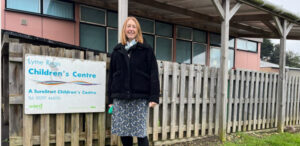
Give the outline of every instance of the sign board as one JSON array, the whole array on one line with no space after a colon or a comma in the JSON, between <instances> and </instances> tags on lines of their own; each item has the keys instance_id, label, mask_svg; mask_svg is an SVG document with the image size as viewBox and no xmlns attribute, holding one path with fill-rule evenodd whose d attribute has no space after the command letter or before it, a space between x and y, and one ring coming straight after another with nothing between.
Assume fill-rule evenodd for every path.
<instances>
[{"instance_id":1,"label":"sign board","mask_svg":"<svg viewBox=\"0 0 300 146\"><path fill-rule=\"evenodd\" d=\"M55 57L34 55L26 54L25 61L25 102L24 106L25 114L37 114L60 113L76 113L99 112L105 112L105 100L106 68L106 62L84 60L76 59Z\"/></svg>"}]
</instances>

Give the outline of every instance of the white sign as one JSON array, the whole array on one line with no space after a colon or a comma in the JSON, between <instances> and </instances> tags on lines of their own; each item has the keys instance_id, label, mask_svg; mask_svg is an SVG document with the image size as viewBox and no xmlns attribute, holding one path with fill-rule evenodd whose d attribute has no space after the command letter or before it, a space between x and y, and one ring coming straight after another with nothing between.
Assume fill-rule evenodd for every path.
<instances>
[{"instance_id":1,"label":"white sign","mask_svg":"<svg viewBox=\"0 0 300 146\"><path fill-rule=\"evenodd\" d=\"M106 63L104 62L83 60L78 59L64 58L46 56L32 55L26 54L25 61L25 108L25 114L35 114L58 113L75 113L98 112L105 112L105 95L106 73Z\"/></svg>"}]
</instances>

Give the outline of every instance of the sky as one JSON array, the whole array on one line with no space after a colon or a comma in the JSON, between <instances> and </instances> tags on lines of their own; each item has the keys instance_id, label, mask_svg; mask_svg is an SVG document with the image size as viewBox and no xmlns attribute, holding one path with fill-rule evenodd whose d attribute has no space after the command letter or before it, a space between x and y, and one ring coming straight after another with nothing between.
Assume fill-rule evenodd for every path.
<instances>
[{"instance_id":1,"label":"sky","mask_svg":"<svg viewBox=\"0 0 300 146\"><path fill-rule=\"evenodd\" d=\"M278 6L295 14L299 16L300 16L300 0L267 0L270 2ZM288 51L292 51L300 56L300 40L287 40L287 49ZM279 44L280 40L278 39L272 39L271 41L275 44Z\"/></svg>"}]
</instances>

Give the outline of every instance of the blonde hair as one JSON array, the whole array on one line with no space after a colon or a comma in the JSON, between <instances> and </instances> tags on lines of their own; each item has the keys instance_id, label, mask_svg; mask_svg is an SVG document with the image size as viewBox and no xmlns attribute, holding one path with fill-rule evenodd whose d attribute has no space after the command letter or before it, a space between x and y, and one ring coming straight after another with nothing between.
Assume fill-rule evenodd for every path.
<instances>
[{"instance_id":1,"label":"blonde hair","mask_svg":"<svg viewBox=\"0 0 300 146\"><path fill-rule=\"evenodd\" d=\"M127 17L123 25L122 30L121 36L120 37L122 38L120 38L122 45L126 45L127 39L125 31L127 24L129 20L133 20L135 22L137 30L137 34L136 38L135 38L137 42L142 43L143 43L143 39L142 32L140 25L138 21L135 17L129 16L131 17Z\"/></svg>"}]
</instances>

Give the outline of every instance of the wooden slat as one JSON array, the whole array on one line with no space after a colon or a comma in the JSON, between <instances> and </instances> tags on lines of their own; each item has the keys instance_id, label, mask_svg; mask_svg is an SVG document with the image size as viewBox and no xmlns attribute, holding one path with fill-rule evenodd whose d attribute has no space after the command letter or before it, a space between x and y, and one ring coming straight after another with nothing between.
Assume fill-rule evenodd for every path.
<instances>
[{"instance_id":1,"label":"wooden slat","mask_svg":"<svg viewBox=\"0 0 300 146\"><path fill-rule=\"evenodd\" d=\"M210 73L211 73L210 76L210 87L209 91L210 89L209 96L210 94L209 101L209 109L208 113L209 118L208 123L208 135L212 135L213 133L212 134L213 127L212 129L213 125L213 122L214 112L215 114L214 109L214 103L212 101L215 97L215 93L216 77L217 69L215 68L211 68Z\"/></svg>"},{"instance_id":2,"label":"wooden slat","mask_svg":"<svg viewBox=\"0 0 300 146\"><path fill-rule=\"evenodd\" d=\"M177 111L176 107L177 107L176 105L177 93L178 95L177 90L177 84L179 83L177 83L179 71L178 73L178 63L173 63L173 64L172 68L173 66L172 79L172 91L171 108L171 128L170 139L175 139L175 132L176 128L175 130L177 116L176 111Z\"/></svg>"},{"instance_id":3,"label":"wooden slat","mask_svg":"<svg viewBox=\"0 0 300 146\"><path fill-rule=\"evenodd\" d=\"M246 72L247 76L246 78L245 93L245 97L244 112L244 120L243 125L244 123L243 127L243 131L246 131L247 130L246 123L248 122L247 120L248 112L249 96L249 90L250 76L250 72L248 71Z\"/></svg>"},{"instance_id":4,"label":"wooden slat","mask_svg":"<svg viewBox=\"0 0 300 146\"><path fill-rule=\"evenodd\" d=\"M183 128L184 122L184 105L183 101L185 97L185 87L186 81L185 83L186 77L186 64L181 64L180 67L181 71L180 82L180 96L179 113L179 138L183 138L183 134L184 130Z\"/></svg>"},{"instance_id":5,"label":"wooden slat","mask_svg":"<svg viewBox=\"0 0 300 146\"><path fill-rule=\"evenodd\" d=\"M194 130L194 135L196 138L199 134L199 121L200 105L200 98L202 86L201 84L202 82L202 69L200 65L197 65L196 68L195 89L195 115L194 113L195 118L194 125L195 125Z\"/></svg>"},{"instance_id":6,"label":"wooden slat","mask_svg":"<svg viewBox=\"0 0 300 146\"><path fill-rule=\"evenodd\" d=\"M245 98L244 93L244 86L245 76L245 72L243 69L241 72L241 83L239 98L240 100L245 99L244 96ZM238 127L238 131L241 131L242 129L242 125L243 121L242 120L242 116L243 106L241 105L243 105L240 101L239 103L239 112Z\"/></svg>"},{"instance_id":7,"label":"wooden slat","mask_svg":"<svg viewBox=\"0 0 300 146\"><path fill-rule=\"evenodd\" d=\"M206 98L207 100L208 88L208 67L205 67L204 70L204 77L203 90L202 105L202 114L201 129L201 136L204 136L206 133L206 117L207 102Z\"/></svg>"},{"instance_id":8,"label":"wooden slat","mask_svg":"<svg viewBox=\"0 0 300 146\"><path fill-rule=\"evenodd\" d=\"M295 101L296 103L296 97L295 99L296 95L296 83L297 85L296 79L297 81L296 77L296 75L293 80L293 93L292 91L293 95L293 99L292 97L293 101L292 104L293 108L291 109L293 109L292 114L292 120L291 124L294 125L295 125L295 118L296 106Z\"/></svg>"},{"instance_id":9,"label":"wooden slat","mask_svg":"<svg viewBox=\"0 0 300 146\"><path fill-rule=\"evenodd\" d=\"M297 83L298 84L297 89L298 93L297 91L297 105L296 110L297 108L296 117L296 122L297 120L296 124L299 125L299 115L300 111L299 113L300 104L299 106L300 96L300 77L296 77L298 78Z\"/></svg>"},{"instance_id":10,"label":"wooden slat","mask_svg":"<svg viewBox=\"0 0 300 146\"><path fill-rule=\"evenodd\" d=\"M249 102L249 106L248 119L249 117L248 122L248 131L252 130L252 125L253 125L252 121L253 113L253 104L254 96L253 98L254 94L254 86L255 76L254 72L251 72L251 80L250 91Z\"/></svg>"},{"instance_id":11,"label":"wooden slat","mask_svg":"<svg viewBox=\"0 0 300 146\"><path fill-rule=\"evenodd\" d=\"M287 87L287 95L286 100L287 98L286 103L286 114L285 125L289 125L290 119L290 98L291 84L291 80L292 76L289 76L287 82L288 80Z\"/></svg>"},{"instance_id":12,"label":"wooden slat","mask_svg":"<svg viewBox=\"0 0 300 146\"><path fill-rule=\"evenodd\" d=\"M266 117L267 107L266 109L267 103L267 91L269 90L267 90L269 79L269 75L270 74L266 73L264 75L265 78L264 83L264 89L263 94L264 92L263 101L263 108L262 123L262 129L265 129L266 123Z\"/></svg>"},{"instance_id":13,"label":"wooden slat","mask_svg":"<svg viewBox=\"0 0 300 146\"><path fill-rule=\"evenodd\" d=\"M187 113L187 132L186 137L191 137L192 125L192 114L193 116L192 107L192 102L191 104L193 94L194 84L194 66L192 63L190 66L189 64L189 68L188 85L188 96Z\"/></svg>"},{"instance_id":14,"label":"wooden slat","mask_svg":"<svg viewBox=\"0 0 300 146\"><path fill-rule=\"evenodd\" d=\"M239 89L240 85L239 87L240 77L240 70L236 70L235 75L235 87L234 102L234 106L233 119L232 132L236 132L237 124L237 118L238 104L237 99L239 99Z\"/></svg>"},{"instance_id":15,"label":"wooden slat","mask_svg":"<svg viewBox=\"0 0 300 146\"><path fill-rule=\"evenodd\" d=\"M153 141L157 141L158 139L158 132L159 116L159 105L160 107L159 103L158 105L154 107L153 112ZM159 70L160 77L161 77L162 71L161 67L159 67L163 65L162 64L161 62L158 62ZM159 82L160 80L160 87L162 87L162 81L160 78Z\"/></svg>"},{"instance_id":16,"label":"wooden slat","mask_svg":"<svg viewBox=\"0 0 300 146\"><path fill-rule=\"evenodd\" d=\"M221 71L219 68L217 71L218 76L217 81L217 91L216 102L215 123L215 132L214 130L215 135L217 135L219 131L219 121L220 123L219 116L220 112L221 96L221 79L222 81L221 76Z\"/></svg>"},{"instance_id":17,"label":"wooden slat","mask_svg":"<svg viewBox=\"0 0 300 146\"><path fill-rule=\"evenodd\" d=\"M272 74L269 74L269 78L268 89L268 99L267 104L268 102L267 107L267 121L266 128L270 128L271 113L271 103L272 99L271 101L272 97L272 83L273 81Z\"/></svg>"},{"instance_id":18,"label":"wooden slat","mask_svg":"<svg viewBox=\"0 0 300 146\"><path fill-rule=\"evenodd\" d=\"M85 145L88 146L92 146L93 142L93 115L92 113L88 113L84 115L86 116L85 119L86 117L85 126L86 138Z\"/></svg>"},{"instance_id":19,"label":"wooden slat","mask_svg":"<svg viewBox=\"0 0 300 146\"><path fill-rule=\"evenodd\" d=\"M258 125L257 129L261 129L262 123L262 121L263 117L262 119L263 105L263 101L264 81L265 77L264 79L264 73L260 73L260 83L259 98L259 102L258 117Z\"/></svg>"},{"instance_id":20,"label":"wooden slat","mask_svg":"<svg viewBox=\"0 0 300 146\"><path fill-rule=\"evenodd\" d=\"M259 82L259 72L254 73L256 74L255 81L255 87L254 102L254 111L253 126L253 130L256 130L257 126L257 113L258 109L257 111L258 107L258 98Z\"/></svg>"},{"instance_id":21,"label":"wooden slat","mask_svg":"<svg viewBox=\"0 0 300 146\"><path fill-rule=\"evenodd\" d=\"M166 140L167 138L167 133L166 129L168 120L168 102L167 104L168 99L169 91L168 92L169 88L169 76L168 72L169 68L169 63L167 62L163 62L163 93L162 110L162 140Z\"/></svg>"},{"instance_id":22,"label":"wooden slat","mask_svg":"<svg viewBox=\"0 0 300 146\"><path fill-rule=\"evenodd\" d=\"M276 104L275 111L276 109L275 114L276 112L275 117L275 127L277 127L279 110L279 97L278 99L279 95L279 78L278 80L279 75L277 74L276 73L276 78L277 82L276 87L276 102L275 106Z\"/></svg>"},{"instance_id":23,"label":"wooden slat","mask_svg":"<svg viewBox=\"0 0 300 146\"><path fill-rule=\"evenodd\" d=\"M56 145L59 146L64 146L64 141L65 125L65 115L63 114L57 114L56 117Z\"/></svg>"},{"instance_id":24,"label":"wooden slat","mask_svg":"<svg viewBox=\"0 0 300 146\"><path fill-rule=\"evenodd\" d=\"M27 115L23 114L23 145L26 146L31 146L33 145L32 140L32 115Z\"/></svg>"},{"instance_id":25,"label":"wooden slat","mask_svg":"<svg viewBox=\"0 0 300 146\"><path fill-rule=\"evenodd\" d=\"M44 114L46 115L41 115L41 121L40 119L41 124L40 131L41 135L40 139L41 137L41 145L45 146L49 146L50 144L49 139L50 141L50 115L48 114Z\"/></svg>"},{"instance_id":26,"label":"wooden slat","mask_svg":"<svg viewBox=\"0 0 300 146\"><path fill-rule=\"evenodd\" d=\"M272 100L271 115L271 127L273 128L275 125L275 108L276 94L276 90L277 92L276 87L277 81L276 74L273 74L273 85L272 89L273 87L272 94Z\"/></svg>"},{"instance_id":27,"label":"wooden slat","mask_svg":"<svg viewBox=\"0 0 300 146\"><path fill-rule=\"evenodd\" d=\"M75 113L77 114L72 114L71 117L71 145L74 146L79 146L79 114Z\"/></svg>"},{"instance_id":28,"label":"wooden slat","mask_svg":"<svg viewBox=\"0 0 300 146\"><path fill-rule=\"evenodd\" d=\"M233 114L232 116L232 111L233 95L233 82L234 70L230 70L230 74L229 79L230 80L229 84L230 82L229 87L230 87L229 90L228 105L228 112L227 116L228 114L227 123L227 133L230 133L231 131L231 126L230 124L232 120L231 121Z\"/></svg>"}]
</instances>

